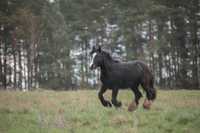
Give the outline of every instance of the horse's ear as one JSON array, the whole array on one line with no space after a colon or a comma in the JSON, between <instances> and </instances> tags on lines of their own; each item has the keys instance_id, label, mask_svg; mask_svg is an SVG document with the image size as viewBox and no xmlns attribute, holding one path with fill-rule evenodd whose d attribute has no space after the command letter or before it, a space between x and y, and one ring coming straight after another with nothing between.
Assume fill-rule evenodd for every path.
<instances>
[{"instance_id":1,"label":"horse's ear","mask_svg":"<svg viewBox=\"0 0 200 133\"><path fill-rule=\"evenodd\" d=\"M91 52L90 50L90 55L91 55L96 52L101 52L102 50L100 45L95 45L97 46L93 46Z\"/></svg>"},{"instance_id":2,"label":"horse's ear","mask_svg":"<svg viewBox=\"0 0 200 133\"><path fill-rule=\"evenodd\" d=\"M95 52L97 51L97 47L96 46L92 46L92 50L90 51L90 55L91 55Z\"/></svg>"},{"instance_id":3,"label":"horse's ear","mask_svg":"<svg viewBox=\"0 0 200 133\"><path fill-rule=\"evenodd\" d=\"M97 47L97 51L100 52L102 51L101 46L99 44Z\"/></svg>"}]
</instances>

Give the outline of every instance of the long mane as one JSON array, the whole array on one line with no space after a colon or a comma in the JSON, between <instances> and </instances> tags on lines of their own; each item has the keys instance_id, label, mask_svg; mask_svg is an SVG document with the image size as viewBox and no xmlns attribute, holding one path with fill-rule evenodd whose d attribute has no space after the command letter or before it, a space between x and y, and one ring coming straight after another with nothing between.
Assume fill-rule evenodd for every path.
<instances>
[{"instance_id":1,"label":"long mane","mask_svg":"<svg viewBox=\"0 0 200 133\"><path fill-rule=\"evenodd\" d=\"M106 58L111 61L116 62L120 62L120 61L113 59L109 53L105 51L102 50L103 56L104 54Z\"/></svg>"}]
</instances>

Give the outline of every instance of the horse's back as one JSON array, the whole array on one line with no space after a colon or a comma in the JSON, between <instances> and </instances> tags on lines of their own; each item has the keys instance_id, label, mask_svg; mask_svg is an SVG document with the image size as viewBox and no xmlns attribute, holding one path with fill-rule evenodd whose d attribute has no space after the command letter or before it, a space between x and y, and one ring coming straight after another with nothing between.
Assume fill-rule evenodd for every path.
<instances>
[{"instance_id":1,"label":"horse's back","mask_svg":"<svg viewBox=\"0 0 200 133\"><path fill-rule=\"evenodd\" d=\"M128 72L126 73L132 73L136 74L141 73L145 70L148 69L149 70L148 66L142 61L140 60L133 60L135 61L122 62L118 62L116 66L116 68L120 70L121 68L122 71L125 70Z\"/></svg>"}]
</instances>

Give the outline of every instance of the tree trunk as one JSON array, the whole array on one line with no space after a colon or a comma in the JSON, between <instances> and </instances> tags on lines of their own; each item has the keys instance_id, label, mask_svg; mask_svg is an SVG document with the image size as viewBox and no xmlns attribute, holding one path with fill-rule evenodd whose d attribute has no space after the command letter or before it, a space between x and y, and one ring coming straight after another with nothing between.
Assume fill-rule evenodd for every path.
<instances>
[{"instance_id":1,"label":"tree trunk","mask_svg":"<svg viewBox=\"0 0 200 133\"><path fill-rule=\"evenodd\" d=\"M17 68L16 63L16 54L15 50L13 50L13 54L14 68L14 78L13 76L14 80L14 85L13 86L15 90L17 87L17 75L16 66Z\"/></svg>"},{"instance_id":2,"label":"tree trunk","mask_svg":"<svg viewBox=\"0 0 200 133\"><path fill-rule=\"evenodd\" d=\"M192 52L193 50L192 59L192 78L193 88L197 89L199 87L199 83L198 78L199 77L198 72L198 34L197 36L198 32L198 28L197 21L198 21L196 13L197 14L198 12L199 0L193 0L193 2L192 2L194 6L191 10L192 10L191 13L191 31L192 47Z\"/></svg>"},{"instance_id":3,"label":"tree trunk","mask_svg":"<svg viewBox=\"0 0 200 133\"><path fill-rule=\"evenodd\" d=\"M2 88L3 82L3 70L2 67L3 69L2 59L2 55L0 51L0 88L1 86ZM0 50L1 52L2 50L2 42L0 42Z\"/></svg>"},{"instance_id":4,"label":"tree trunk","mask_svg":"<svg viewBox=\"0 0 200 133\"><path fill-rule=\"evenodd\" d=\"M30 55L30 49L28 45L27 52L27 56L26 54L27 62L27 86L28 88L26 89L30 90L31 86L31 68Z\"/></svg>"},{"instance_id":5,"label":"tree trunk","mask_svg":"<svg viewBox=\"0 0 200 133\"><path fill-rule=\"evenodd\" d=\"M22 89L22 80L23 82L22 75L22 70L23 72L22 63L22 50L21 45L23 44L20 44L19 47L18 53L18 57L19 71L19 77L18 86L21 91Z\"/></svg>"},{"instance_id":6,"label":"tree trunk","mask_svg":"<svg viewBox=\"0 0 200 133\"><path fill-rule=\"evenodd\" d=\"M4 46L4 56L3 55L4 59L3 59L3 66L4 66L4 69L3 69L3 87L4 87L4 89L7 89L7 44L6 44L6 41L4 42L5 44L4 44L5 46ZM6 39L5 39L6 40Z\"/></svg>"}]
</instances>

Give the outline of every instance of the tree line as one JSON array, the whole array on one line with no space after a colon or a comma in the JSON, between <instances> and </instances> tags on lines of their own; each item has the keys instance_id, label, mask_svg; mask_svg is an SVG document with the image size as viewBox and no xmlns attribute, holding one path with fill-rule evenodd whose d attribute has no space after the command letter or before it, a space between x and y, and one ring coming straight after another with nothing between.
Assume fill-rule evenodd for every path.
<instances>
[{"instance_id":1,"label":"tree line","mask_svg":"<svg viewBox=\"0 0 200 133\"><path fill-rule=\"evenodd\" d=\"M200 89L200 4L199 0L126 0L37 0L0 0L0 89L9 89L30 90L38 88L59 89L75 89L94 88L98 83L98 77L99 73L90 71L88 65L90 61L89 51L93 45L102 45L105 49L109 51L114 58L124 61L138 59L143 60L149 65L153 72L155 77L155 84L161 88L176 89L174 88L195 89Z\"/></svg>"}]
</instances>

